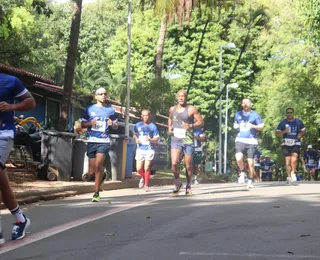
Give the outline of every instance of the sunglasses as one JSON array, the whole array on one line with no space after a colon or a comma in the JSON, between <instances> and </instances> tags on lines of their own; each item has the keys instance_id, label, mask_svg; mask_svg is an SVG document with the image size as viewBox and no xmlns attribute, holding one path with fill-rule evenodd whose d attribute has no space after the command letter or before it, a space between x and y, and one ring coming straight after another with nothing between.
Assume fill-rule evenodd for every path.
<instances>
[{"instance_id":1,"label":"sunglasses","mask_svg":"<svg viewBox=\"0 0 320 260\"><path fill-rule=\"evenodd\" d=\"M286 114L293 114L293 112L286 112Z\"/></svg>"},{"instance_id":2,"label":"sunglasses","mask_svg":"<svg viewBox=\"0 0 320 260\"><path fill-rule=\"evenodd\" d=\"M96 95L103 96L101 95L107 96L107 93L100 93Z\"/></svg>"}]
</instances>

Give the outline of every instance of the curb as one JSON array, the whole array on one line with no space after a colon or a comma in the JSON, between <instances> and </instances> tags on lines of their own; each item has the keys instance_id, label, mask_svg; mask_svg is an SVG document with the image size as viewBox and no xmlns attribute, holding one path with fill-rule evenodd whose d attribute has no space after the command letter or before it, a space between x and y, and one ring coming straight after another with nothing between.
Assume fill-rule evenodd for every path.
<instances>
[{"instance_id":1,"label":"curb","mask_svg":"<svg viewBox=\"0 0 320 260\"><path fill-rule=\"evenodd\" d=\"M32 190L19 192L15 193L17 201L20 205L23 205L37 202L41 200L47 201L51 200L83 194L90 193L94 193L94 184L91 182L85 182L77 185L70 183L70 185L60 187L48 188L36 190ZM113 190L130 188L134 188L138 187L139 179L127 179L123 181L109 181L104 184L104 190ZM164 178L162 179L150 179L150 186L156 186L173 185L173 178ZM227 183L224 181L208 179L201 179L200 183L206 184L213 183ZM0 209L5 209L6 207L1 203Z\"/></svg>"}]
</instances>

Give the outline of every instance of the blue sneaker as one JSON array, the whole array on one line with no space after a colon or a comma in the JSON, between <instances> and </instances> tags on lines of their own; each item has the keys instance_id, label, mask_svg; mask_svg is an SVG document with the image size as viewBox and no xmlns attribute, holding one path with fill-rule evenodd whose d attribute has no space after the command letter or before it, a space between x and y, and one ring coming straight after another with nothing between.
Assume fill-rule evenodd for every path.
<instances>
[{"instance_id":1,"label":"blue sneaker","mask_svg":"<svg viewBox=\"0 0 320 260\"><path fill-rule=\"evenodd\" d=\"M25 236L25 232L26 230L30 225L30 220L23 215L25 217L26 221L24 222L17 221L17 222L13 224L12 235L12 240L17 240L21 239Z\"/></svg>"}]
</instances>

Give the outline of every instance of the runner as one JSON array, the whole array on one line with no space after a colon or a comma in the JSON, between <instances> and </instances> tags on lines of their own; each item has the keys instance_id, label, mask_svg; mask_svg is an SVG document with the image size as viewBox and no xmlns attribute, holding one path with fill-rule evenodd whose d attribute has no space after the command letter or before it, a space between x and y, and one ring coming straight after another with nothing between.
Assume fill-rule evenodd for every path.
<instances>
[{"instance_id":1,"label":"runner","mask_svg":"<svg viewBox=\"0 0 320 260\"><path fill-rule=\"evenodd\" d=\"M141 114L142 120L135 125L135 131L134 138L137 144L136 157L135 155L136 163L136 167L137 171L141 176L139 184L139 188L145 187L145 191L148 192L149 190L150 169L150 165L154 157L155 152L153 143L159 141L159 133L157 128L155 124L150 121L150 111L144 109Z\"/></svg>"},{"instance_id":2,"label":"runner","mask_svg":"<svg viewBox=\"0 0 320 260\"><path fill-rule=\"evenodd\" d=\"M314 150L313 149L312 145L308 145L307 150L304 154L303 156L304 160L306 166L307 174L306 180L312 180L312 177L315 181L315 169L317 165L318 159L318 155L316 151Z\"/></svg>"},{"instance_id":3,"label":"runner","mask_svg":"<svg viewBox=\"0 0 320 260\"><path fill-rule=\"evenodd\" d=\"M276 133L277 136L283 136L282 145L282 150L285 157L286 168L287 172L287 183L297 182L296 171L298 158L300 153L301 141L300 142L301 137L305 135L306 129L302 121L294 117L294 108L287 108L286 110L287 118L280 122L277 128Z\"/></svg>"},{"instance_id":4,"label":"runner","mask_svg":"<svg viewBox=\"0 0 320 260\"><path fill-rule=\"evenodd\" d=\"M262 172L262 176L261 177L262 181L271 181L272 179L273 168L275 167L275 163L274 162L270 160L270 156L269 155L265 155L265 160L260 162L260 167Z\"/></svg>"},{"instance_id":5,"label":"runner","mask_svg":"<svg viewBox=\"0 0 320 260\"><path fill-rule=\"evenodd\" d=\"M168 130L169 134L172 134L171 141L171 156L172 170L174 174L175 180L175 185L173 191L173 195L178 195L181 187L182 187L182 183L180 179L180 164L183 156L187 172L187 176L186 195L191 195L192 164L192 160L194 148L193 139L193 128L201 127L203 124L203 120L201 116L195 107L187 104L187 92L184 90L179 90L177 94L177 98L178 104L174 106L169 109Z\"/></svg>"},{"instance_id":6,"label":"runner","mask_svg":"<svg viewBox=\"0 0 320 260\"><path fill-rule=\"evenodd\" d=\"M110 142L109 133L110 128L114 129L118 129L118 123L114 108L107 104L107 94L105 88L98 88L95 93L95 98L97 103L88 107L85 111L82 119L81 126L88 129L88 135L87 154L89 158L89 174L93 177L95 177L95 192L92 199L92 202L100 202L100 196L99 192L103 187L106 176L103 167L105 158L108 154L110 146Z\"/></svg>"},{"instance_id":7,"label":"runner","mask_svg":"<svg viewBox=\"0 0 320 260\"><path fill-rule=\"evenodd\" d=\"M255 154L254 155L254 178L256 182L260 182L261 181L260 166L260 161L261 163L260 157L262 157L262 155L261 151L257 150Z\"/></svg>"},{"instance_id":8,"label":"runner","mask_svg":"<svg viewBox=\"0 0 320 260\"><path fill-rule=\"evenodd\" d=\"M249 172L249 176L247 185L247 189L253 188L254 164L254 155L256 152L258 143L257 136L257 132L263 130L264 124L259 114L251 109L253 103L248 99L242 99L242 106L243 110L236 113L234 120L234 129L239 129L239 132L237 136L235 141L236 145L236 157L237 163L240 169L240 176L238 180L239 183L245 183L245 179L246 173L244 167L244 153L248 154L247 155L248 164Z\"/></svg>"},{"instance_id":9,"label":"runner","mask_svg":"<svg viewBox=\"0 0 320 260\"><path fill-rule=\"evenodd\" d=\"M193 170L194 180L194 184L197 185L199 184L198 180L198 176L199 166L201 164L202 158L202 142L204 142L206 141L206 137L203 128L195 128L193 133L194 135L194 144L193 163Z\"/></svg>"},{"instance_id":10,"label":"runner","mask_svg":"<svg viewBox=\"0 0 320 260\"><path fill-rule=\"evenodd\" d=\"M3 202L14 216L17 222L13 224L12 235L12 240L16 240L21 239L25 236L25 232L31 222L22 212L17 202L14 194L10 186L5 165L13 146L13 139L15 134L14 115L14 111L25 111L32 110L36 105L34 98L32 96L24 86L22 82L16 77L0 73L0 188ZM0 244L5 243L1 230L1 225L0 228ZM13 103L16 99L19 103Z\"/></svg>"}]
</instances>

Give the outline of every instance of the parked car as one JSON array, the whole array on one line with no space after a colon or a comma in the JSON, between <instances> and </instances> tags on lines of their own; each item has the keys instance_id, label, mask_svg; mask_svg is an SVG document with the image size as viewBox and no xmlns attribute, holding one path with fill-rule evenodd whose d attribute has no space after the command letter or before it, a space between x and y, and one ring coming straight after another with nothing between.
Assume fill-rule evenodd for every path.
<instances>
[{"instance_id":1,"label":"parked car","mask_svg":"<svg viewBox=\"0 0 320 260\"><path fill-rule=\"evenodd\" d=\"M168 167L168 145L163 142L161 140L156 143L154 143L155 151L154 159L153 160L150 167L152 175L156 173L156 171L169 168ZM112 130L111 133L114 134L125 134L125 123L123 122L119 122L119 126L117 130ZM129 126L129 142L135 142L133 137L135 124L130 123ZM133 159L133 171L136 171L136 163L135 158L136 144L134 148Z\"/></svg>"}]
</instances>

